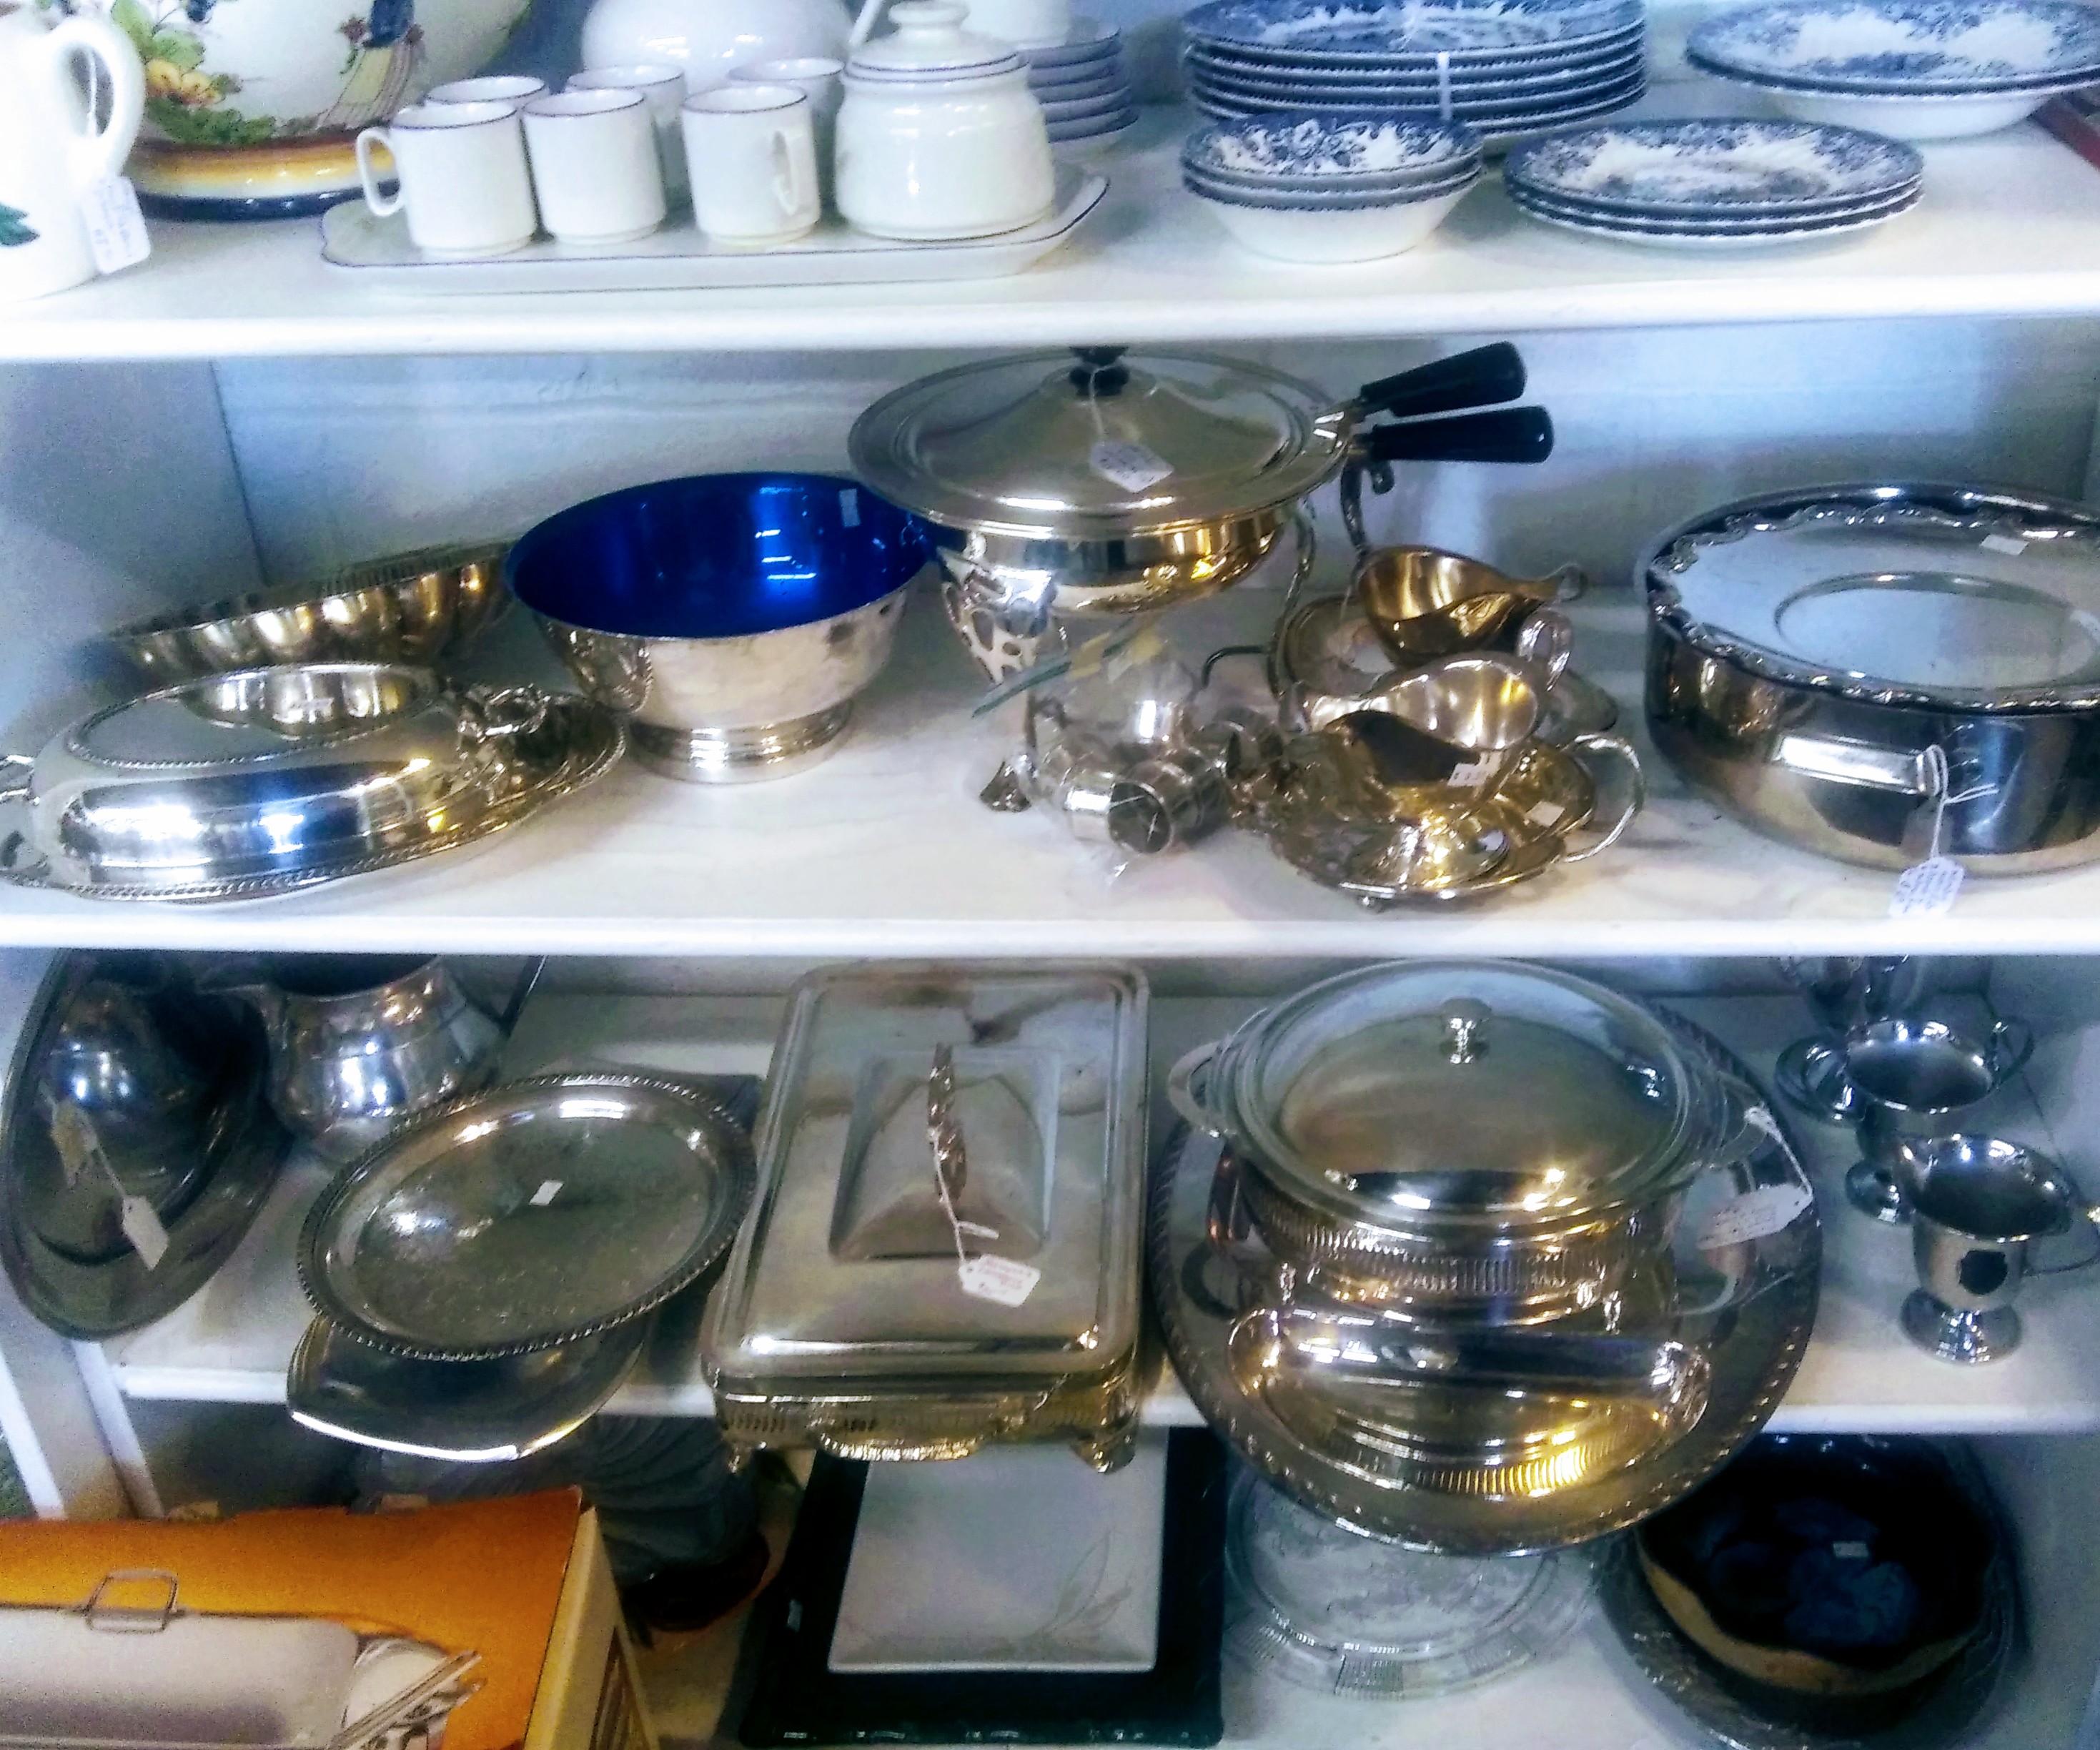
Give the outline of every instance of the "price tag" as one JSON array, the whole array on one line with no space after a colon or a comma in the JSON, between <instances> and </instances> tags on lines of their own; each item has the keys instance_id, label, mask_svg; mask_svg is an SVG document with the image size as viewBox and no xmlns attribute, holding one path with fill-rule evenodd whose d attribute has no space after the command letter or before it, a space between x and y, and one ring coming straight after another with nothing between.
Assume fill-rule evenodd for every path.
<instances>
[{"instance_id":1,"label":"price tag","mask_svg":"<svg viewBox=\"0 0 2100 1750\"><path fill-rule=\"evenodd\" d=\"M2016 555L2023 553L2029 544L2026 540L1995 533L1982 536L1979 544L1983 550L2006 555Z\"/></svg>"},{"instance_id":2,"label":"price tag","mask_svg":"<svg viewBox=\"0 0 2100 1750\"><path fill-rule=\"evenodd\" d=\"M1093 444L1089 453L1089 465L1094 472L1129 493L1140 493L1172 475L1174 466L1142 444L1104 440Z\"/></svg>"},{"instance_id":3,"label":"price tag","mask_svg":"<svg viewBox=\"0 0 2100 1750\"><path fill-rule=\"evenodd\" d=\"M1526 811L1526 818L1538 827L1551 829L1564 816L1565 810L1560 805L1541 801L1531 806Z\"/></svg>"},{"instance_id":4,"label":"price tag","mask_svg":"<svg viewBox=\"0 0 2100 1750\"><path fill-rule=\"evenodd\" d=\"M62 1100L55 1107L51 1131L52 1142L59 1155L66 1185L76 1185L82 1174L95 1167L99 1147L89 1119L71 1100Z\"/></svg>"},{"instance_id":5,"label":"price tag","mask_svg":"<svg viewBox=\"0 0 2100 1750\"><path fill-rule=\"evenodd\" d=\"M1463 788L1477 788L1485 780L1488 768L1481 762L1465 762L1454 767L1445 781L1452 786Z\"/></svg>"},{"instance_id":6,"label":"price tag","mask_svg":"<svg viewBox=\"0 0 2100 1750\"><path fill-rule=\"evenodd\" d=\"M1040 1271L1016 1261L987 1255L973 1258L959 1266L959 1279L964 1292L968 1296L1011 1307L1018 1307L1026 1301L1040 1279Z\"/></svg>"},{"instance_id":7,"label":"price tag","mask_svg":"<svg viewBox=\"0 0 2100 1750\"><path fill-rule=\"evenodd\" d=\"M1935 856L1904 869L1897 879L1889 906L1889 916L1893 918L1943 915L1951 909L1962 885L1965 872L1959 864L1947 857Z\"/></svg>"},{"instance_id":8,"label":"price tag","mask_svg":"<svg viewBox=\"0 0 2100 1750\"><path fill-rule=\"evenodd\" d=\"M861 522L858 500L858 488L849 487L840 490L838 495L842 526L849 529L859 528Z\"/></svg>"},{"instance_id":9,"label":"price tag","mask_svg":"<svg viewBox=\"0 0 2100 1750\"><path fill-rule=\"evenodd\" d=\"M1870 1549L1867 1542L1855 1540L1840 1540L1833 1543L1831 1547L1833 1555L1841 1561L1865 1561L1870 1558Z\"/></svg>"},{"instance_id":10,"label":"price tag","mask_svg":"<svg viewBox=\"0 0 2100 1750\"><path fill-rule=\"evenodd\" d=\"M149 1271L156 1268L168 1250L170 1243L166 1231L150 1201L131 1195L124 1195L120 1200L120 1226Z\"/></svg>"},{"instance_id":11,"label":"price tag","mask_svg":"<svg viewBox=\"0 0 2100 1750\"><path fill-rule=\"evenodd\" d=\"M562 1181L549 1179L542 1182L531 1195L529 1201L533 1207L545 1208L550 1205L562 1189Z\"/></svg>"},{"instance_id":12,"label":"price tag","mask_svg":"<svg viewBox=\"0 0 2100 1750\"><path fill-rule=\"evenodd\" d=\"M81 197L80 207L96 267L103 274L112 273L147 259L152 248L134 188L127 178L113 175L91 183Z\"/></svg>"},{"instance_id":13,"label":"price tag","mask_svg":"<svg viewBox=\"0 0 2100 1750\"><path fill-rule=\"evenodd\" d=\"M1781 1231L1812 1205L1813 1195L1807 1187L1796 1183L1762 1187L1732 1199L1714 1209L1701 1224L1696 1243L1700 1251L1716 1251Z\"/></svg>"}]
</instances>

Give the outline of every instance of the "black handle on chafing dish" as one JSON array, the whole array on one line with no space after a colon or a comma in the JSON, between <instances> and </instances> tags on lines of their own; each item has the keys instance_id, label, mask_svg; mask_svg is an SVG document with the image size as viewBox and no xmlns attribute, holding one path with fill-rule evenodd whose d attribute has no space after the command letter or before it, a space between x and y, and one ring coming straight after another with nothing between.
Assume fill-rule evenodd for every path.
<instances>
[{"instance_id":1,"label":"black handle on chafing dish","mask_svg":"<svg viewBox=\"0 0 2100 1750\"><path fill-rule=\"evenodd\" d=\"M1490 405L1514 400L1524 394L1527 379L1524 361L1514 344L1503 341L1474 349L1367 384L1359 391L1358 402L1366 411L1386 413L1397 418L1410 418Z\"/></svg>"},{"instance_id":2,"label":"black handle on chafing dish","mask_svg":"<svg viewBox=\"0 0 2100 1750\"><path fill-rule=\"evenodd\" d=\"M1553 451L1554 435L1551 418L1542 407L1527 406L1461 415L1449 418L1369 428L1358 433L1357 444L1362 459L1372 463L1401 462L1458 462L1533 464L1545 462Z\"/></svg>"}]
</instances>

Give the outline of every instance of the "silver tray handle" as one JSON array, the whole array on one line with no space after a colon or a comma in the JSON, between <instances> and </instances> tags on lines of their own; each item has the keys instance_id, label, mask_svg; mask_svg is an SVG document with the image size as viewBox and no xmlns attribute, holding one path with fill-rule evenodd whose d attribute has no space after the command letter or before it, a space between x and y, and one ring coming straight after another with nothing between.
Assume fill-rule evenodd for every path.
<instances>
[{"instance_id":1,"label":"silver tray handle","mask_svg":"<svg viewBox=\"0 0 2100 1750\"><path fill-rule=\"evenodd\" d=\"M551 696L529 684L493 688L477 686L466 690L464 696L469 709L465 717L465 734L470 745L535 732L544 725L551 705Z\"/></svg>"},{"instance_id":2,"label":"silver tray handle","mask_svg":"<svg viewBox=\"0 0 2100 1750\"><path fill-rule=\"evenodd\" d=\"M1227 1134L1211 1103L1210 1072L1225 1042L1212 1041L1183 1054L1168 1072L1165 1090L1170 1103L1180 1116L1200 1131L1224 1138Z\"/></svg>"},{"instance_id":3,"label":"silver tray handle","mask_svg":"<svg viewBox=\"0 0 2100 1750\"><path fill-rule=\"evenodd\" d=\"M1625 803L1617 818L1595 842L1580 850L1564 850L1562 862L1571 864L1582 862L1611 848L1619 841L1647 800L1645 776L1637 751L1625 738L1609 733L1590 732L1573 737L1567 745L1571 753L1588 753L1623 767L1628 776Z\"/></svg>"},{"instance_id":4,"label":"silver tray handle","mask_svg":"<svg viewBox=\"0 0 2100 1750\"><path fill-rule=\"evenodd\" d=\"M1799 775L1929 800L1939 793L1928 755L1834 738L1789 734L1780 736L1771 756L1771 762Z\"/></svg>"},{"instance_id":5,"label":"silver tray handle","mask_svg":"<svg viewBox=\"0 0 2100 1750\"><path fill-rule=\"evenodd\" d=\"M33 756L10 753L0 754L0 803L29 801L32 796L32 779L36 762Z\"/></svg>"}]
</instances>

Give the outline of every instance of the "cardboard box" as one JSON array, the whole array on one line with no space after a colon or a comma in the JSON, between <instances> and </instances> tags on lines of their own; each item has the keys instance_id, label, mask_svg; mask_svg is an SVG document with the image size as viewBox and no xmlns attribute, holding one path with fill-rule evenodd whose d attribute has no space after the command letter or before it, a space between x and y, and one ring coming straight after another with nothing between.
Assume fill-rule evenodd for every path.
<instances>
[{"instance_id":1,"label":"cardboard box","mask_svg":"<svg viewBox=\"0 0 2100 1750\"><path fill-rule=\"evenodd\" d=\"M573 1490L366 1516L328 1509L258 1513L220 1522L108 1522L0 1524L0 1746L24 1750L91 1743L119 1750L221 1744L254 1750L656 1750L594 1515Z\"/></svg>"}]
</instances>

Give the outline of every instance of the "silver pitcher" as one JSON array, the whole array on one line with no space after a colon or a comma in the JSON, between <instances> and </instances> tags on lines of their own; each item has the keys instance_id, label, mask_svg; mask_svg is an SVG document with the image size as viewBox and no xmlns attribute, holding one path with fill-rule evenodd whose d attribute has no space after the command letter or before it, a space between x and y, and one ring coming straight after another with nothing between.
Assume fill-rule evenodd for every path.
<instances>
[{"instance_id":1,"label":"silver pitcher","mask_svg":"<svg viewBox=\"0 0 2100 1750\"><path fill-rule=\"evenodd\" d=\"M213 978L209 988L249 1002L260 1014L270 1045L270 1102L283 1121L329 1160L353 1160L406 1118L454 1095L478 1091L493 1080L501 1052L544 965L544 958L527 964L501 1019L472 1001L441 959L313 956L276 961L264 972L251 966Z\"/></svg>"}]
</instances>

